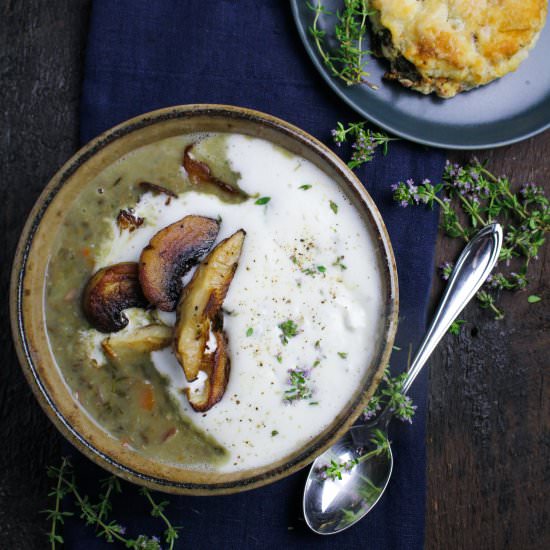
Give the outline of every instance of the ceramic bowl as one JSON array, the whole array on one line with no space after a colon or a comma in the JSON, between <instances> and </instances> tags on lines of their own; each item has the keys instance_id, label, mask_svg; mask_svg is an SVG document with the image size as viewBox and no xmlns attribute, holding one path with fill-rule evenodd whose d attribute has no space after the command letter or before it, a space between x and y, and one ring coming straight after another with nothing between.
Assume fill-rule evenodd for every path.
<instances>
[{"instance_id":1,"label":"ceramic bowl","mask_svg":"<svg viewBox=\"0 0 550 550\"><path fill-rule=\"evenodd\" d=\"M142 115L121 124L99 136L76 153L49 182L31 212L20 239L12 271L10 298L12 331L22 369L41 406L62 434L83 453L104 468L130 481L167 492L195 494L231 493L261 486L282 478L305 466L343 435L360 414L378 384L389 358L397 323L398 305L397 273L390 241L380 214L371 198L360 182L339 158L317 140L302 130L272 116L241 108L217 105L188 105L164 109ZM182 468L145 457L123 446L93 421L77 402L64 380L50 349L45 326L44 302L45 280L50 255L56 235L56 229L63 220L65 213L87 183L108 165L135 149L165 138L197 131L236 132L266 139L310 160L336 181L358 211L375 244L383 282L384 304L381 335L376 347L373 360L366 370L362 381L345 407L335 413L333 422L312 441L286 458L260 468L229 473L213 473Z\"/></svg>"}]
</instances>

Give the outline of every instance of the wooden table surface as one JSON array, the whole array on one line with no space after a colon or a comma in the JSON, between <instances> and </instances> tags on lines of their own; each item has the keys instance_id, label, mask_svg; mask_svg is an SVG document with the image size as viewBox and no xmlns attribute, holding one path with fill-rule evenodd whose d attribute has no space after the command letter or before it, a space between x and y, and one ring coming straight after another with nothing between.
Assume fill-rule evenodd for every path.
<instances>
[{"instance_id":1,"label":"wooden table surface","mask_svg":"<svg viewBox=\"0 0 550 550\"><path fill-rule=\"evenodd\" d=\"M502 297L507 316L500 323L474 305L469 307L463 316L468 322L460 337L447 336L431 362L428 434L428 484L426 548L431 549L550 549L549 487L550 441L550 310L550 252L547 244L529 274L532 282L527 292ZM0 0L0 100L1 108L0 139L1 179L0 234L4 235L1 251L1 315L0 346L4 358L0 389L0 549L45 549L46 519L38 512L47 507L48 482L44 467L58 462L60 437L39 407L21 373L11 341L7 305L9 269L25 218L46 182L77 148L78 106L90 0ZM478 153L498 173L505 173L518 183L535 181L550 193L550 131L517 145ZM440 238L437 257L445 260L456 253L455 243ZM527 294L539 294L543 301L535 305L527 304ZM433 300L439 296L441 283L434 282ZM470 157L465 154L454 154L458 160Z\"/></svg>"}]
</instances>

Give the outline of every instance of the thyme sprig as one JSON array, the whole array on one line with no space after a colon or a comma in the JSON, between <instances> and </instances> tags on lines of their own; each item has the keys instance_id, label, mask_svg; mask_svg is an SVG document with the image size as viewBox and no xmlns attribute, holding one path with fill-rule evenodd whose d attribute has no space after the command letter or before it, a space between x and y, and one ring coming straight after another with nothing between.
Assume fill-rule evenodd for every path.
<instances>
[{"instance_id":1,"label":"thyme sprig","mask_svg":"<svg viewBox=\"0 0 550 550\"><path fill-rule=\"evenodd\" d=\"M89 526L95 528L96 535L109 543L120 542L127 548L139 550L160 550L161 538L141 534L136 538L126 537L126 529L115 520L109 518L112 511L111 499L113 494L122 492L120 481L114 475L101 482L102 491L99 496L99 502L93 504L88 495L83 495L77 485L75 475L70 460L64 456L59 467L48 467L47 475L56 481L49 496L54 497L55 507L44 511L51 522L51 526L48 536L51 550L54 550L64 543L60 530L66 517L74 516L74 512L61 510L62 501L68 494L72 496L80 517ZM173 550L180 527L173 526L164 511L169 502L156 502L148 489L143 488L139 491L148 501L152 508L151 515L159 518L166 524L166 529L163 534L163 539L168 545L169 550Z\"/></svg>"},{"instance_id":2,"label":"thyme sprig","mask_svg":"<svg viewBox=\"0 0 550 550\"><path fill-rule=\"evenodd\" d=\"M411 423L417 407L412 402L411 398L404 394L402 390L407 375L406 371L394 377L392 377L388 368L386 368L380 385L363 412L363 417L365 421L372 420L384 407L388 406L393 416L404 422Z\"/></svg>"},{"instance_id":3,"label":"thyme sprig","mask_svg":"<svg viewBox=\"0 0 550 550\"><path fill-rule=\"evenodd\" d=\"M346 128L341 122L337 122L336 128L331 131L332 136L335 143L338 147L345 143L350 143L353 151L350 159L347 163L350 169L355 169L366 163L370 162L374 157L375 149L380 146L384 155L387 155L388 151L389 142L398 140L398 138L390 137L383 132L376 132L366 127L367 122L352 123L348 123Z\"/></svg>"},{"instance_id":4,"label":"thyme sprig","mask_svg":"<svg viewBox=\"0 0 550 550\"><path fill-rule=\"evenodd\" d=\"M539 251L550 228L550 203L542 188L532 183L525 184L517 191L513 191L511 183L507 177L493 174L476 159L463 166L447 162L441 183L434 185L427 179L418 185L411 179L392 185L394 199L403 207L411 205L425 205L431 208L437 203L441 210L441 227L447 236L468 241L481 227L498 220L504 228L504 241L497 266L484 287L476 296L480 306L491 311L497 320L504 318L504 313L497 305L498 291L505 290L516 291L525 289L529 282L527 276L529 264L538 258ZM452 264L447 262L441 268L443 278L448 278L452 269Z\"/></svg>"},{"instance_id":5,"label":"thyme sprig","mask_svg":"<svg viewBox=\"0 0 550 550\"><path fill-rule=\"evenodd\" d=\"M372 52L364 48L364 42L368 31L367 22L370 12L368 6L368 0L345 0L342 11L331 12L323 5L322 0L317 0L315 4L307 2L307 6L314 12L314 19L308 30L323 63L327 68L332 76L341 79L348 86L363 83L374 89L378 88L367 80L369 74L365 69L368 63L368 57ZM322 16L335 20L334 30L330 37L321 27ZM329 47L328 43L332 38L337 43L333 49Z\"/></svg>"},{"instance_id":6,"label":"thyme sprig","mask_svg":"<svg viewBox=\"0 0 550 550\"><path fill-rule=\"evenodd\" d=\"M368 452L358 457L342 462L338 462L333 459L330 463L322 466L317 469L318 476L323 480L329 479L333 480L342 480L344 472L351 472L355 466L371 458L384 455L389 456L390 450L390 443L386 434L382 431L377 429L373 431L373 436L370 441L374 448Z\"/></svg>"},{"instance_id":7,"label":"thyme sprig","mask_svg":"<svg viewBox=\"0 0 550 550\"><path fill-rule=\"evenodd\" d=\"M355 458L344 462L336 462L335 460L331 460L331 463L322 467L318 471L321 479L326 479L328 478L334 480L342 480L342 473L345 471L351 471L359 462L359 458Z\"/></svg>"}]
</instances>

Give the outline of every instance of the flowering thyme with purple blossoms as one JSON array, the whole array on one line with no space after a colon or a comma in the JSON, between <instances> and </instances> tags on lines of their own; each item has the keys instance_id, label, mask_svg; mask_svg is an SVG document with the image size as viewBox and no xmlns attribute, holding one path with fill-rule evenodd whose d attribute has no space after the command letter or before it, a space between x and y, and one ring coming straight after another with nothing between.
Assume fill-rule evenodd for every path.
<instances>
[{"instance_id":1,"label":"flowering thyme with purple blossoms","mask_svg":"<svg viewBox=\"0 0 550 550\"><path fill-rule=\"evenodd\" d=\"M62 511L62 502L65 496L71 495L80 514L86 525L95 528L97 537L104 538L109 544L118 541L128 548L139 550L161 550L160 537L141 535L134 539L126 536L126 528L115 521L107 519L112 510L111 498L113 494L122 492L122 487L118 478L112 476L101 482L102 491L97 504L93 504L87 495L82 495L76 484L75 476L69 458L63 458L59 468L49 467L47 471L49 477L53 478L55 483L49 495L55 498L54 509L44 510L51 522L51 527L48 536L51 550L54 550L64 544L63 538L59 531L63 524L66 517L74 516L74 512ZM139 491L147 500L151 506L151 515L161 519L166 526L163 536L169 550L173 550L178 534L179 527L173 526L164 512L168 502L156 502L148 489L143 488Z\"/></svg>"},{"instance_id":2,"label":"flowering thyme with purple blossoms","mask_svg":"<svg viewBox=\"0 0 550 550\"><path fill-rule=\"evenodd\" d=\"M412 399L402 392L407 373L402 373L393 378L386 367L382 382L364 410L363 415L364 420L368 421L375 417L379 411L388 406L394 416L400 420L411 423L417 407L412 404Z\"/></svg>"},{"instance_id":3,"label":"flowering thyme with purple blossoms","mask_svg":"<svg viewBox=\"0 0 550 550\"><path fill-rule=\"evenodd\" d=\"M506 176L496 176L490 172L479 161L475 160L463 166L447 162L442 182L434 186L428 179L417 185L412 179L392 185L394 199L403 207L422 204L432 207L436 203L441 207L441 228L450 237L468 241L481 227L498 220L504 227L504 242L499 258L500 271L493 273L482 290L476 296L481 307L492 311L496 319L502 319L504 314L496 305L498 290L523 290L528 284L527 273L530 262L538 259L538 253L545 240L545 235L550 229L550 203L542 188L532 183L525 184L516 192L512 191L510 182ZM448 278L452 267L447 263L442 271L444 278Z\"/></svg>"},{"instance_id":4,"label":"flowering thyme with purple blossoms","mask_svg":"<svg viewBox=\"0 0 550 550\"><path fill-rule=\"evenodd\" d=\"M363 164L371 161L374 156L376 147L382 146L383 154L387 155L389 142L397 140L399 138L391 138L386 134L382 132L375 132L365 127L367 123L349 123L346 129L341 122L337 122L337 127L331 131L335 144L340 147L344 143L351 141L351 147L353 151L351 158L347 164L350 169L355 169Z\"/></svg>"},{"instance_id":5,"label":"flowering thyme with purple blossoms","mask_svg":"<svg viewBox=\"0 0 550 550\"><path fill-rule=\"evenodd\" d=\"M312 398L312 391L309 385L310 369L306 369L298 367L288 370L289 375L288 382L290 387L285 393L284 402L291 403L298 400L306 400Z\"/></svg>"}]
</instances>

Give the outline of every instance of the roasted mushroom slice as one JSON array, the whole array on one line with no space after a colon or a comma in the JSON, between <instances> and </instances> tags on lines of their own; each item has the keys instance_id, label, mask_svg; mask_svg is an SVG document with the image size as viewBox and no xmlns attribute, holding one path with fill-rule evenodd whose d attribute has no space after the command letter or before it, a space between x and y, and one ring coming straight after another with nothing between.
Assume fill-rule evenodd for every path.
<instances>
[{"instance_id":1,"label":"roasted mushroom slice","mask_svg":"<svg viewBox=\"0 0 550 550\"><path fill-rule=\"evenodd\" d=\"M102 341L102 347L106 355L113 359L125 354L127 352L146 353L164 348L171 344L173 337L173 328L165 325L155 324L150 324L136 329L127 334L122 334L112 335Z\"/></svg>"},{"instance_id":2,"label":"roasted mushroom slice","mask_svg":"<svg viewBox=\"0 0 550 550\"><path fill-rule=\"evenodd\" d=\"M119 331L128 325L128 320L122 310L133 307L147 307L147 301L140 287L138 275L138 264L134 262L125 262L103 268L96 272L89 280L84 290L82 302L84 314L92 326L98 330L106 333Z\"/></svg>"},{"instance_id":3,"label":"roasted mushroom slice","mask_svg":"<svg viewBox=\"0 0 550 550\"><path fill-rule=\"evenodd\" d=\"M202 391L191 391L189 387L185 391L189 402L192 408L198 412L205 412L221 400L225 391L228 382L230 369L230 362L227 350L227 340L224 332L215 332L216 348L213 352L204 354L201 363L200 370L204 371L207 376Z\"/></svg>"},{"instance_id":4,"label":"roasted mushroom slice","mask_svg":"<svg viewBox=\"0 0 550 550\"><path fill-rule=\"evenodd\" d=\"M144 294L148 301L159 309L165 311L174 311L182 288L181 277L210 250L217 236L219 229L219 222L213 219L201 216L190 215L163 229L156 234L142 252L139 264L139 279Z\"/></svg>"},{"instance_id":5,"label":"roasted mushroom slice","mask_svg":"<svg viewBox=\"0 0 550 550\"><path fill-rule=\"evenodd\" d=\"M226 354L226 343L222 328L223 315L221 309L230 284L237 268L246 232L242 229L218 244L197 269L191 281L184 289L178 305L174 339L174 349L176 357L182 366L187 380L192 381L196 379L200 370L204 368L211 371L212 380L209 385L209 394L197 401L211 402L215 398L218 402L223 392L217 396L221 388L225 388L227 381L222 379L222 372L226 378L229 372L229 359L221 356ZM206 351L206 345L212 334L215 338L217 346L214 352ZM227 365L222 369L221 364Z\"/></svg>"},{"instance_id":6,"label":"roasted mushroom slice","mask_svg":"<svg viewBox=\"0 0 550 550\"><path fill-rule=\"evenodd\" d=\"M186 147L184 151L183 162L183 166L189 177L192 183L196 184L205 183L212 184L230 195L246 199L250 197L246 192L239 188L221 180L213 175L211 169L207 164L196 159L191 153L194 143Z\"/></svg>"}]
</instances>

